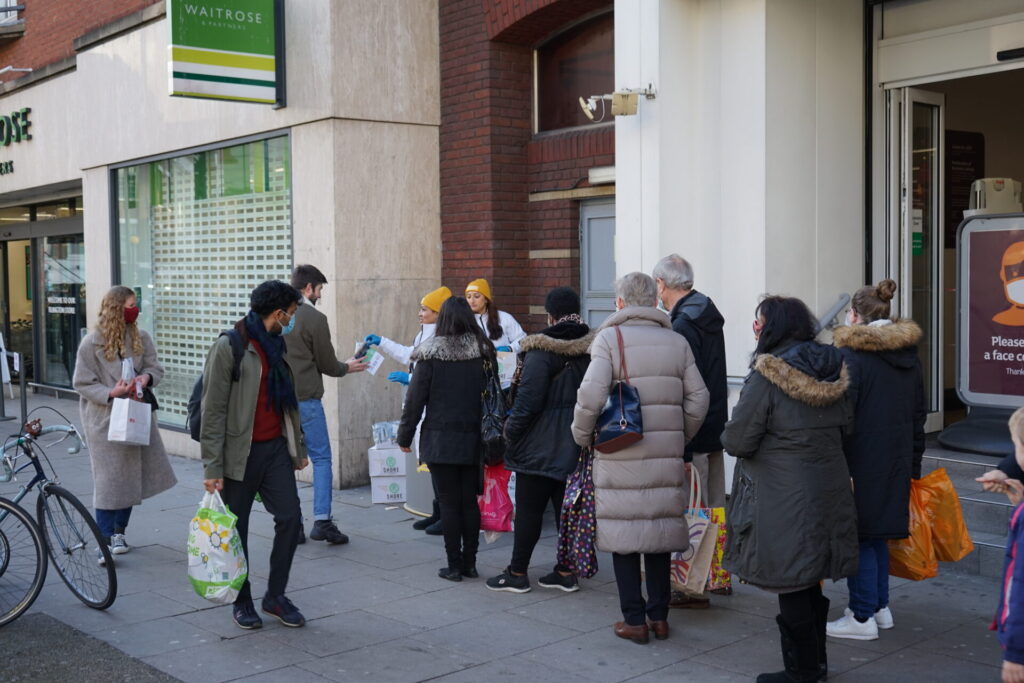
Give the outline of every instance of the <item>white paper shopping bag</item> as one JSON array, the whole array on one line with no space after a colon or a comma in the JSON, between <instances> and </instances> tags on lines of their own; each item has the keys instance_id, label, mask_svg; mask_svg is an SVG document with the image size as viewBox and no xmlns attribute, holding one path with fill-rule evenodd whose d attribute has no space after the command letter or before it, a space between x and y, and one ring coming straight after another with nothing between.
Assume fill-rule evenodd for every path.
<instances>
[{"instance_id":1,"label":"white paper shopping bag","mask_svg":"<svg viewBox=\"0 0 1024 683\"><path fill-rule=\"evenodd\" d=\"M150 404L125 398L114 398L108 431L108 440L112 442L143 446L148 446L150 442L150 435L152 412Z\"/></svg>"}]
</instances>

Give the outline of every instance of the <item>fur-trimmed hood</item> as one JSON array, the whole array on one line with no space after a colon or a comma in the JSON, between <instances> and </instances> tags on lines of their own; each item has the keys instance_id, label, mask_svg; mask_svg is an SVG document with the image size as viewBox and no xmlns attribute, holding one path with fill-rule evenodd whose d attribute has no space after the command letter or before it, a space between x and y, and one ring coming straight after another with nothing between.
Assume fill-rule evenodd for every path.
<instances>
[{"instance_id":1,"label":"fur-trimmed hood","mask_svg":"<svg viewBox=\"0 0 1024 683\"><path fill-rule=\"evenodd\" d=\"M847 369L836 349L811 342L794 348L781 355L764 354L758 355L752 368L788 396L813 407L822 408L832 405L842 400L849 386L849 377ZM794 361L804 369L799 369L790 361ZM799 352L813 350L811 354ZM807 364L809 359L813 362L813 366ZM813 371L816 376L812 376L808 371Z\"/></svg>"},{"instance_id":2,"label":"fur-trimmed hood","mask_svg":"<svg viewBox=\"0 0 1024 683\"><path fill-rule=\"evenodd\" d=\"M481 357L481 350L476 337L472 333L459 336L435 336L420 344L411 356L413 361L425 360L458 361L470 360Z\"/></svg>"},{"instance_id":3,"label":"fur-trimmed hood","mask_svg":"<svg viewBox=\"0 0 1024 683\"><path fill-rule=\"evenodd\" d=\"M836 328L833 332L833 341L836 347L846 347L856 351L874 352L893 351L917 345L922 336L922 329L912 320L904 319L895 321L890 324L878 326L874 325L849 325Z\"/></svg>"},{"instance_id":4,"label":"fur-trimmed hood","mask_svg":"<svg viewBox=\"0 0 1024 683\"><path fill-rule=\"evenodd\" d=\"M530 335L524 338L520 343L520 351L524 353L533 350L541 350L564 356L578 356L588 354L591 343L596 335L596 331L590 329L584 336L574 339L560 339L541 333Z\"/></svg>"}]
</instances>

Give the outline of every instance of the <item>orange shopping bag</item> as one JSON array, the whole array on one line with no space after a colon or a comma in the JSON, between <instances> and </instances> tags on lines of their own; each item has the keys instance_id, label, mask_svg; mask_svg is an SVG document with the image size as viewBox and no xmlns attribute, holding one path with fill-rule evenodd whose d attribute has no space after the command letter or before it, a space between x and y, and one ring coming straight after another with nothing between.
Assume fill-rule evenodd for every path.
<instances>
[{"instance_id":1,"label":"orange shopping bag","mask_svg":"<svg viewBox=\"0 0 1024 683\"><path fill-rule=\"evenodd\" d=\"M933 545L928 506L929 492L926 486L922 485L920 480L912 480L910 495L910 519L909 526L910 536L905 539L888 541L890 556L890 575L917 581L937 576L938 563Z\"/></svg>"},{"instance_id":2,"label":"orange shopping bag","mask_svg":"<svg viewBox=\"0 0 1024 683\"><path fill-rule=\"evenodd\" d=\"M957 562L975 549L966 527L956 491L944 468L939 468L923 477L917 483L928 491L927 507L933 545L936 557L939 561L950 562Z\"/></svg>"}]
</instances>

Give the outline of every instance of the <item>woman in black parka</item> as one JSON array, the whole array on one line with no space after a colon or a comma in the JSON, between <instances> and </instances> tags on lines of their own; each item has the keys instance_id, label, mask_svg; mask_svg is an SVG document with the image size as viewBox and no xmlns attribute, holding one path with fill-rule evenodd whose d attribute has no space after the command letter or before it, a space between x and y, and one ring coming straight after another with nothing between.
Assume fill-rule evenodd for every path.
<instances>
[{"instance_id":1,"label":"woman in black parka","mask_svg":"<svg viewBox=\"0 0 1024 683\"><path fill-rule=\"evenodd\" d=\"M531 589L527 573L534 548L540 536L544 511L550 502L558 521L568 475L577 467L580 449L574 442L570 429L578 390L589 364L589 347L594 335L580 317L580 299L576 292L566 286L548 292L545 303L549 326L538 334L528 336L520 342L522 364L513 404L505 428L507 447L505 458L506 468L516 473L516 520L511 564L504 572L487 580L486 585L491 590L524 593ZM538 580L539 586L571 592L579 589L577 578L566 568L556 565L554 571Z\"/></svg>"},{"instance_id":2,"label":"woman in black parka","mask_svg":"<svg viewBox=\"0 0 1024 683\"><path fill-rule=\"evenodd\" d=\"M890 320L890 303L896 291L896 282L887 278L875 286L865 286L854 294L847 326L836 329L832 339L842 353L850 372L850 395L855 411L855 427L844 439L844 449L853 483L858 516L859 566L857 574L848 578L849 607L844 616L828 625L828 636L871 641L878 637L878 630L893 628L893 617L888 607L889 561L887 539L907 538L909 531L909 498L911 478L919 478L924 447L924 424L927 412L924 400L923 379L917 348L923 332L913 320Z\"/></svg>"},{"instance_id":3,"label":"woman in black parka","mask_svg":"<svg viewBox=\"0 0 1024 683\"><path fill-rule=\"evenodd\" d=\"M482 452L481 429L481 395L484 388L483 354L488 354L495 363L494 350L475 320L466 299L452 296L441 306L434 337L422 343L413 354L412 359L415 363L404 407L397 440L402 451L409 452L421 415L423 419L419 443L419 458L429 466L438 496L448 564L439 570L439 577L453 581L478 577L475 565L479 542L480 516L477 500Z\"/></svg>"},{"instance_id":4,"label":"woman in black parka","mask_svg":"<svg viewBox=\"0 0 1024 683\"><path fill-rule=\"evenodd\" d=\"M785 671L757 676L758 683L816 681L827 674L825 634L829 602L823 595L819 581L849 577L857 571L857 532L854 501L842 446L842 434L849 426L851 415L845 398L849 378L838 349L815 342L817 323L802 300L774 296L765 298L755 311L754 331L757 342L752 368L721 439L724 448L737 459L731 497L726 516L728 529L723 565L744 581L778 595L780 613L776 618L780 633Z\"/></svg>"}]
</instances>

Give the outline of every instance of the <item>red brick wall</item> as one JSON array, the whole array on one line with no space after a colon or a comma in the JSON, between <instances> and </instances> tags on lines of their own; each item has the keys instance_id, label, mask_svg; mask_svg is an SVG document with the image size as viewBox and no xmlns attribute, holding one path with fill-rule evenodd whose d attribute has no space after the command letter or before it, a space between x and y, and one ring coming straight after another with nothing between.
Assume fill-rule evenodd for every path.
<instances>
[{"instance_id":1,"label":"red brick wall","mask_svg":"<svg viewBox=\"0 0 1024 683\"><path fill-rule=\"evenodd\" d=\"M19 38L0 47L0 65L37 69L70 56L74 55L73 40L79 36L155 3L160 0L24 0L25 10L18 15L24 20L25 33ZM23 73L9 72L0 76L3 81L24 77Z\"/></svg>"},{"instance_id":2,"label":"red brick wall","mask_svg":"<svg viewBox=\"0 0 1024 683\"><path fill-rule=\"evenodd\" d=\"M490 281L497 305L515 315L529 332L543 327L543 316L528 317L529 307L542 305L547 290L563 284L579 289L579 258L529 260L531 249L579 249L577 200L529 202L529 192L566 189L586 185L587 170L593 166L614 164L614 132L609 126L532 135L532 46L558 28L611 3L600 0L440 0L441 81L441 206L444 283L458 293L473 278L484 277Z\"/></svg>"}]
</instances>

